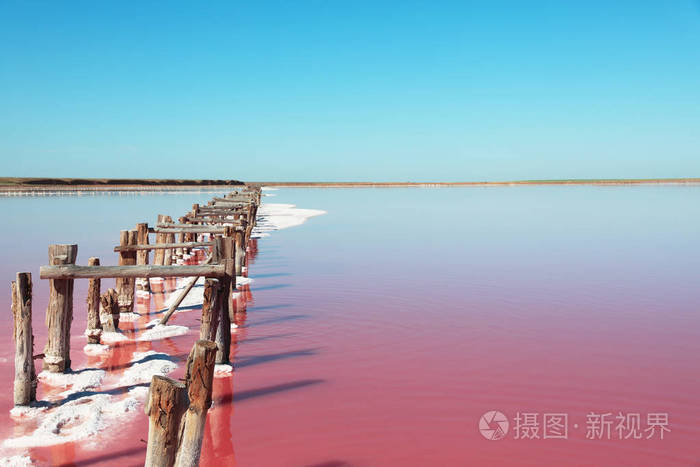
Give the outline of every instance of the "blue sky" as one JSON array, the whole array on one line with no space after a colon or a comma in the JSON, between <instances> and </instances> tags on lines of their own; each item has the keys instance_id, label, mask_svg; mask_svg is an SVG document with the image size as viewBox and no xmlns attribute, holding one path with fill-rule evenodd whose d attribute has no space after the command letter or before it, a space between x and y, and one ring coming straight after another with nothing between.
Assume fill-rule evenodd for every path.
<instances>
[{"instance_id":1,"label":"blue sky","mask_svg":"<svg viewBox=\"0 0 700 467\"><path fill-rule=\"evenodd\" d=\"M375 1L186 2L4 1L0 2L0 156L4 176L235 178L247 180L308 180L445 181L574 178L700 177L700 4L696 1L507 2Z\"/></svg>"}]
</instances>

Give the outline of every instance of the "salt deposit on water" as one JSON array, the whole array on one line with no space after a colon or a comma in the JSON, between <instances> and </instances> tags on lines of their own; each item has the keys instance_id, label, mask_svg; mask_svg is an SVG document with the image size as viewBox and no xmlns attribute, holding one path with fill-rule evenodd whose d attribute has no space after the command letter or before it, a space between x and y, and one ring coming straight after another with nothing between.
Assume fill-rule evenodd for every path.
<instances>
[{"instance_id":1,"label":"salt deposit on water","mask_svg":"<svg viewBox=\"0 0 700 467\"><path fill-rule=\"evenodd\" d=\"M122 377L119 381L119 386L127 386L145 383L150 383L153 375L166 375L177 368L177 364L174 363L172 358L166 354L153 351L137 352L133 354L132 365L126 369Z\"/></svg>"},{"instance_id":2,"label":"salt deposit on water","mask_svg":"<svg viewBox=\"0 0 700 467\"><path fill-rule=\"evenodd\" d=\"M269 235L269 232L300 225L304 223L309 218L321 215L326 213L325 211L312 209L301 209L292 204L282 204L264 203L259 206L256 222L256 226L253 230L253 238L263 237Z\"/></svg>"},{"instance_id":3,"label":"salt deposit on water","mask_svg":"<svg viewBox=\"0 0 700 467\"><path fill-rule=\"evenodd\" d=\"M87 369L68 373L54 373L43 371L38 375L39 380L47 385L68 388L68 389L60 394L61 397L67 397L76 393L100 386L106 374L105 370L97 369Z\"/></svg>"},{"instance_id":4,"label":"salt deposit on water","mask_svg":"<svg viewBox=\"0 0 700 467\"><path fill-rule=\"evenodd\" d=\"M46 413L45 417L33 433L29 435L6 439L2 447L26 448L37 446L47 446L86 439L107 427L108 422L133 411L140 402L135 398L130 396L118 400L107 394L96 394L69 401Z\"/></svg>"},{"instance_id":5,"label":"salt deposit on water","mask_svg":"<svg viewBox=\"0 0 700 467\"><path fill-rule=\"evenodd\" d=\"M33 464L30 457L25 455L17 455L13 456L0 458L0 466L5 467L22 467L34 465Z\"/></svg>"},{"instance_id":6,"label":"salt deposit on water","mask_svg":"<svg viewBox=\"0 0 700 467\"><path fill-rule=\"evenodd\" d=\"M108 344L115 343L129 340L130 339L120 332L103 332L101 335L101 342Z\"/></svg>"},{"instance_id":7,"label":"salt deposit on water","mask_svg":"<svg viewBox=\"0 0 700 467\"><path fill-rule=\"evenodd\" d=\"M232 374L233 370L233 366L229 364L216 364L215 367L214 373L214 377L220 378L223 377L228 377Z\"/></svg>"},{"instance_id":8,"label":"salt deposit on water","mask_svg":"<svg viewBox=\"0 0 700 467\"><path fill-rule=\"evenodd\" d=\"M36 416L46 413L38 428L30 435L5 440L2 447L23 448L38 446L47 446L86 439L107 428L112 422L128 413L133 413L137 406L143 403L149 390L145 387L136 385L149 383L154 375L165 375L175 370L177 366L167 354L150 351L141 353L134 353L131 366L127 368L116 387L131 387L125 396L97 392L62 403L48 412L45 407L25 408L21 411L23 416ZM61 386L71 386L70 390L60 394L65 397L98 386L105 374L104 370L89 370L81 373L57 374L42 372L39 376L42 381Z\"/></svg>"},{"instance_id":9,"label":"salt deposit on water","mask_svg":"<svg viewBox=\"0 0 700 467\"><path fill-rule=\"evenodd\" d=\"M131 322L136 321L141 318L141 315L137 313L132 312L130 313L120 313L119 320L121 322Z\"/></svg>"},{"instance_id":10,"label":"salt deposit on water","mask_svg":"<svg viewBox=\"0 0 700 467\"><path fill-rule=\"evenodd\" d=\"M158 324L152 328L145 331L136 339L139 341L153 341L187 334L189 332L189 328L185 326L173 325L162 325Z\"/></svg>"},{"instance_id":11,"label":"salt deposit on water","mask_svg":"<svg viewBox=\"0 0 700 467\"><path fill-rule=\"evenodd\" d=\"M108 351L110 347L108 345L100 344L86 344L83 349L84 353L88 355L94 356L103 354Z\"/></svg>"}]
</instances>

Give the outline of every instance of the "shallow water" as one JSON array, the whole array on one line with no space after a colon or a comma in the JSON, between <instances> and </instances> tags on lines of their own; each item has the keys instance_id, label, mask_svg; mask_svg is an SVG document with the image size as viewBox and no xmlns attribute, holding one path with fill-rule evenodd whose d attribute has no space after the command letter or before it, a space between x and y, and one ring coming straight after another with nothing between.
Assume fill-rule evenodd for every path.
<instances>
[{"instance_id":1,"label":"shallow water","mask_svg":"<svg viewBox=\"0 0 700 467\"><path fill-rule=\"evenodd\" d=\"M697 288L700 186L594 187L523 187L415 189L281 189L263 201L326 210L327 214L259 240L251 268L247 310L233 339L236 370L231 378L216 378L201 464L361 466L370 465L693 465L700 461L696 440L700 434L698 359L700 352L700 292ZM5 239L14 246L0 270L5 286L0 292L0 300L9 308L9 282L17 270L34 272L36 354L43 349L46 284L38 279L38 266L45 262L47 243L78 242L80 264L93 254L117 262L112 251L120 228L155 219L156 213L179 214L212 194L0 199L9 215ZM105 430L95 440L27 451L39 463L90 465L136 465L144 461L147 421L141 406L119 430ZM103 365L129 362L134 351L157 350L184 359L197 335L197 310L178 314L173 323L193 328L188 335L122 348ZM542 438L544 414L567 414L566 439L516 439L516 414L534 413ZM670 432L647 439L618 439L615 415L640 413L642 433L649 414L667 414ZM18 430L7 414L11 401L12 348L0 348L6 389L0 403L3 438ZM479 430L479 418L492 409L504 413L510 423L504 440L486 440ZM587 439L587 417L608 413L612 422L610 439ZM74 336L83 333L85 280L76 282ZM81 352L84 340L73 338L74 369L93 364ZM9 312L1 318L6 342L11 342Z\"/></svg>"}]
</instances>

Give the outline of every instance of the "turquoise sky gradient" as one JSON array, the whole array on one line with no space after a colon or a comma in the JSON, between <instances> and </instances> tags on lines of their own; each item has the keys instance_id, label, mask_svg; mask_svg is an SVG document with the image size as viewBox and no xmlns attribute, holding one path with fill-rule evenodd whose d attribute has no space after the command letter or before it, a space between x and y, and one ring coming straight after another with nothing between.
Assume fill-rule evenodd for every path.
<instances>
[{"instance_id":1,"label":"turquoise sky gradient","mask_svg":"<svg viewBox=\"0 0 700 467\"><path fill-rule=\"evenodd\" d=\"M700 177L700 4L696 1L507 2L317 1L244 2L72 2L0 1L0 155L4 176L236 178L248 180L303 180L450 181L559 178Z\"/></svg>"}]
</instances>

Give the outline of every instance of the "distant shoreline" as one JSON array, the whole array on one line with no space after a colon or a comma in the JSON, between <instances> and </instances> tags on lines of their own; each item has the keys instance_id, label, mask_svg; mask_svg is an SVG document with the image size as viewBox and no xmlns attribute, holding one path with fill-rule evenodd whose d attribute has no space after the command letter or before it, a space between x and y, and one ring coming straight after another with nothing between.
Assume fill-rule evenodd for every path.
<instances>
[{"instance_id":1,"label":"distant shoreline","mask_svg":"<svg viewBox=\"0 0 700 467\"><path fill-rule=\"evenodd\" d=\"M67 178L34 178L0 177L0 192L36 192L59 191L71 192L76 191L158 191L162 190L173 191L207 188L228 188L246 185L239 180L179 179L113 179L109 178L95 179Z\"/></svg>"},{"instance_id":2,"label":"distant shoreline","mask_svg":"<svg viewBox=\"0 0 700 467\"><path fill-rule=\"evenodd\" d=\"M246 184L273 187L308 187L329 188L376 187L421 187L498 186L531 185L628 185L695 184L700 184L700 178L667 178L663 179L611 179L533 180L497 181L444 182L250 182Z\"/></svg>"},{"instance_id":3,"label":"distant shoreline","mask_svg":"<svg viewBox=\"0 0 700 467\"><path fill-rule=\"evenodd\" d=\"M541 180L489 181L452 182L244 182L236 180L189 180L167 179L88 179L66 178L14 178L0 177L0 193L36 192L38 193L52 191L64 192L83 191L183 191L197 189L224 189L247 185L278 187L321 188L350 188L373 187L379 188L418 187L446 187L544 185L595 185L604 186L627 185L691 185L700 184L700 178L627 179L597 179Z\"/></svg>"}]
</instances>

